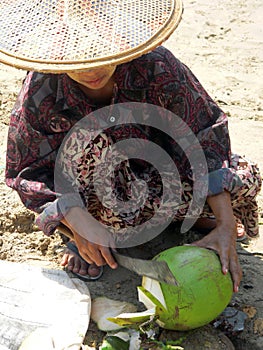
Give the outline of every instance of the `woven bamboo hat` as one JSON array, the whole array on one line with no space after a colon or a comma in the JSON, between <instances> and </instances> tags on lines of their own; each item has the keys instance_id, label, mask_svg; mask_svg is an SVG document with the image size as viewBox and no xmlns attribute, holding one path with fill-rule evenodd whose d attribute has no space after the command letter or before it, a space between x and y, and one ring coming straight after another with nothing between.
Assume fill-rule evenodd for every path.
<instances>
[{"instance_id":1,"label":"woven bamboo hat","mask_svg":"<svg viewBox=\"0 0 263 350\"><path fill-rule=\"evenodd\" d=\"M89 69L105 65L116 65L133 59L155 48L168 38L180 22L182 11L182 0L0 0L0 62L8 64L22 69L56 73L77 71Z\"/></svg>"}]
</instances>

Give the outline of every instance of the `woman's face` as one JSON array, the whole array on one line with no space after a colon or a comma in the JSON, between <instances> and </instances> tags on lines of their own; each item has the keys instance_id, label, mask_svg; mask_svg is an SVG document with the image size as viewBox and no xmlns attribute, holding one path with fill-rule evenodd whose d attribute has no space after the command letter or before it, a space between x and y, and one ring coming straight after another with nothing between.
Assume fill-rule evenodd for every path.
<instances>
[{"instance_id":1,"label":"woman's face","mask_svg":"<svg viewBox=\"0 0 263 350\"><path fill-rule=\"evenodd\" d=\"M110 79L113 75L116 68L116 66L106 66L104 67L92 69L85 71L79 72L67 73L70 78L82 85L90 89L95 90L100 89L106 86Z\"/></svg>"}]
</instances>

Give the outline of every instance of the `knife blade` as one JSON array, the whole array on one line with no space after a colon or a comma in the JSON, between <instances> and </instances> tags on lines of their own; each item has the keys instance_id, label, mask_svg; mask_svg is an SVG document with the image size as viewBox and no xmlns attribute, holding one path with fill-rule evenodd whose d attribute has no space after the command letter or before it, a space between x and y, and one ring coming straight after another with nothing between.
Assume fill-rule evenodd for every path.
<instances>
[{"instance_id":1,"label":"knife blade","mask_svg":"<svg viewBox=\"0 0 263 350\"><path fill-rule=\"evenodd\" d=\"M147 260L136 258L131 257L119 253L115 250L111 249L112 254L119 265L130 270L134 272L140 276L145 276L156 280L160 282L174 285L178 285L178 283L171 271L168 265L165 261L161 261ZM70 239L75 239L71 231L68 227L61 223L57 228L58 231L62 233Z\"/></svg>"},{"instance_id":2,"label":"knife blade","mask_svg":"<svg viewBox=\"0 0 263 350\"><path fill-rule=\"evenodd\" d=\"M118 264L132 271L141 276L145 276L167 284L178 285L178 283L169 268L165 261L161 261L147 260L136 258L130 257L126 255L123 255L115 251L111 250L114 257Z\"/></svg>"}]
</instances>

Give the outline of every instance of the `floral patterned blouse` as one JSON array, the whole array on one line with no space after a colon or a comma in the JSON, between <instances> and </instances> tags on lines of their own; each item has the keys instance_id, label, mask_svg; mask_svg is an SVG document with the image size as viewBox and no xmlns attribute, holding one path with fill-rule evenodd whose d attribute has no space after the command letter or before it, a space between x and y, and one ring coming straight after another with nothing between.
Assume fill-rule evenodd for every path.
<instances>
[{"instance_id":1,"label":"floral patterned blouse","mask_svg":"<svg viewBox=\"0 0 263 350\"><path fill-rule=\"evenodd\" d=\"M6 175L6 184L16 190L25 206L39 214L37 221L40 228L47 234L51 234L64 216L60 206L62 200L67 203L66 208L76 205L73 195L57 193L54 186L54 167L59 148L63 140L73 125L85 116L101 107L97 105L85 95L76 82L70 79L67 74L45 74L34 72L29 72L24 80L23 85L11 114L7 150ZM150 104L162 107L176 114L189 126L198 139L204 151L209 172L209 179L208 196L220 193L225 190L235 192L243 184L231 163L231 156L230 143L226 116L223 112L210 97L190 70L176 58L165 47L159 47L152 52L130 62L118 66L114 74L115 86L112 103L137 102ZM172 156L182 180L188 182L191 188L192 183L187 156L181 152L177 152L172 141L168 139L166 147L173 150ZM115 140L126 138L127 129L122 128L112 130ZM129 133L141 137L137 127L129 128ZM143 131L144 137L148 134Z\"/></svg>"}]
</instances>

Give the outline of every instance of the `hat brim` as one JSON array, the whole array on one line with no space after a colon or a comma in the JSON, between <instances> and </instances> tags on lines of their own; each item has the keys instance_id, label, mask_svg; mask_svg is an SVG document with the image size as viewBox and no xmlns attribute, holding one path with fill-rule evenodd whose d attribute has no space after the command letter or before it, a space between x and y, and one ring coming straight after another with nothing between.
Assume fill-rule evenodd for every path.
<instances>
[{"instance_id":1,"label":"hat brim","mask_svg":"<svg viewBox=\"0 0 263 350\"><path fill-rule=\"evenodd\" d=\"M177 27L181 20L183 9L182 0L170 0L172 5L169 12L163 22L156 25L150 36L144 38L142 34L139 42L132 47L128 45L127 48L112 53L108 51L104 54L93 57L74 57L72 60L70 56L65 59L46 57L39 57L35 58L31 48L28 53L27 50L23 48L23 42L18 37L19 53L15 45L7 46L0 43L0 62L22 69L43 72L61 73L77 71L82 71L107 65L118 65L125 62L130 61L152 50L167 40ZM32 42L37 39L28 34L27 38L30 42L31 47L34 47ZM14 32L14 29L6 27L8 32L4 34L6 38L9 30ZM0 18L0 24L3 20L4 16L2 12L2 18ZM130 26L135 26L135 24L131 22ZM40 26L39 26L38 30L42 30ZM13 35L15 38L19 35ZM127 30L132 31L129 27ZM5 42L1 40L0 42Z\"/></svg>"}]
</instances>

